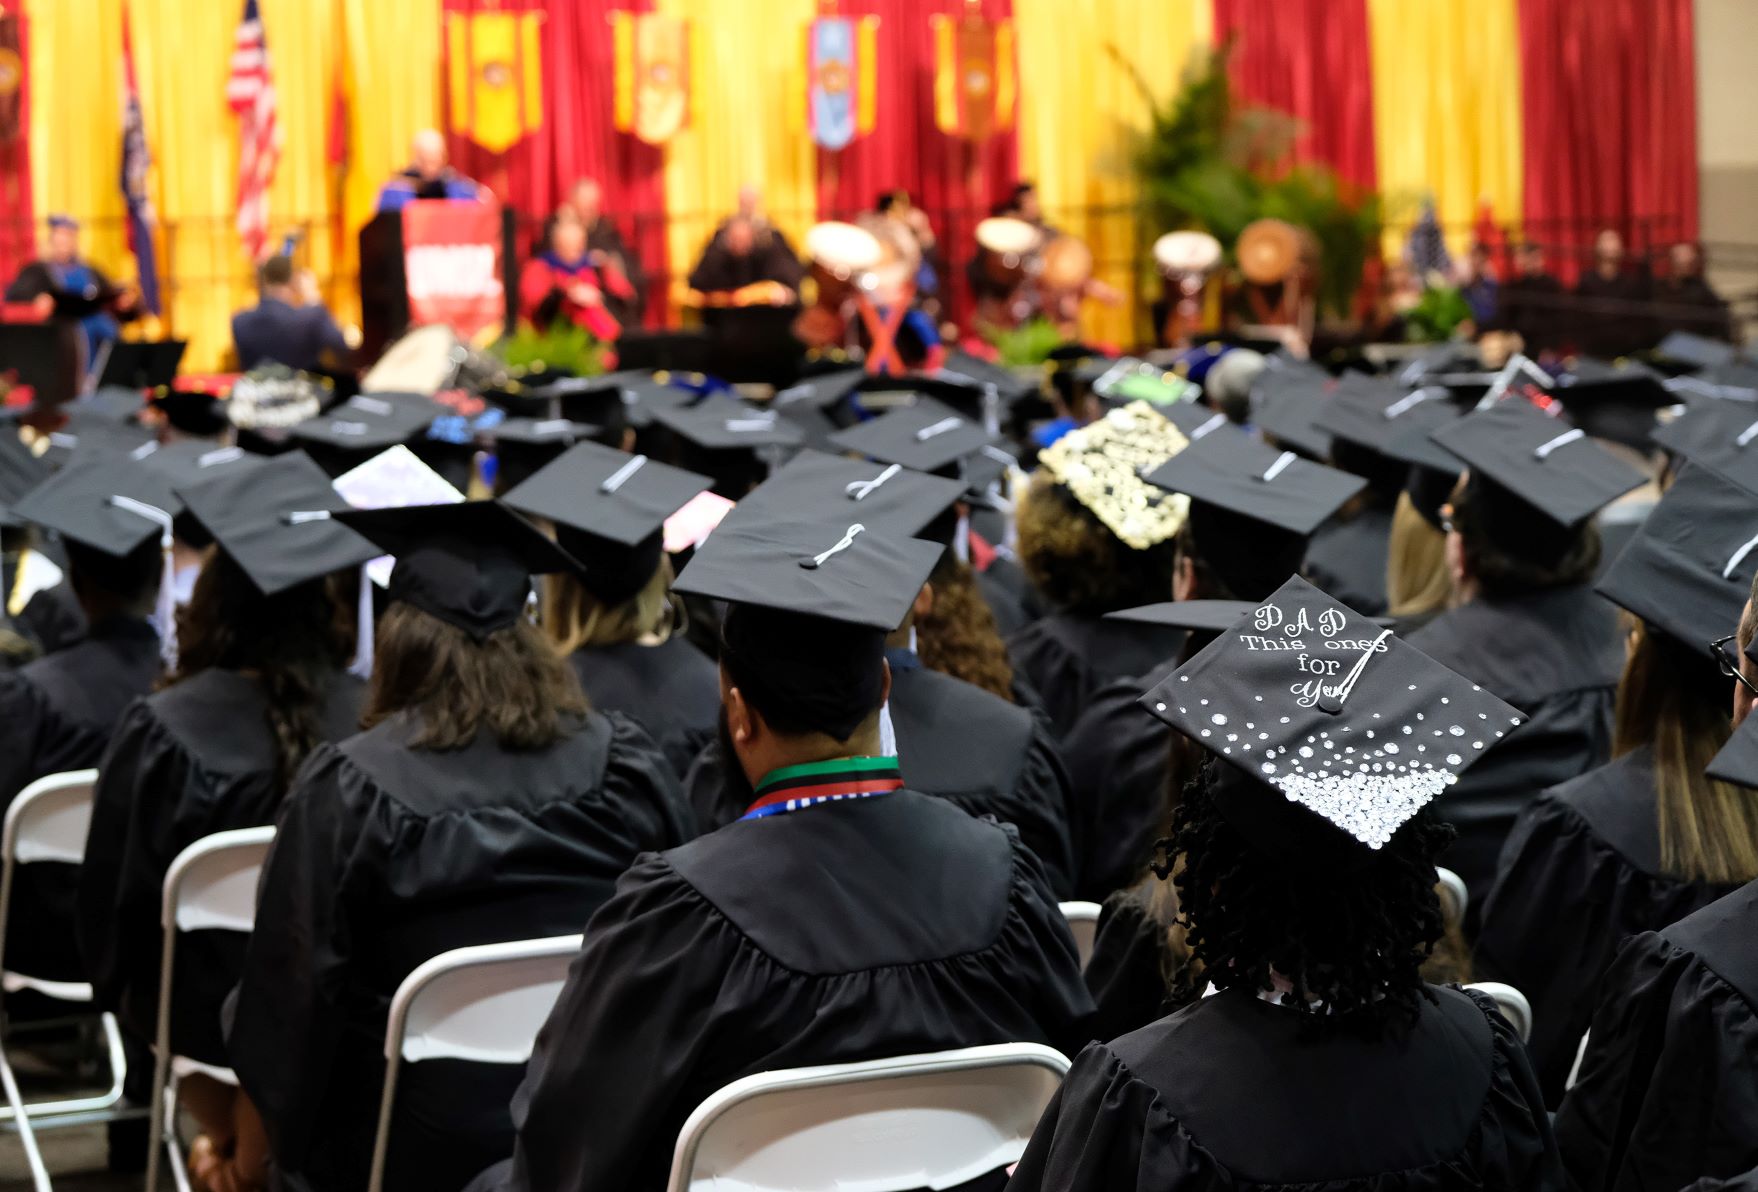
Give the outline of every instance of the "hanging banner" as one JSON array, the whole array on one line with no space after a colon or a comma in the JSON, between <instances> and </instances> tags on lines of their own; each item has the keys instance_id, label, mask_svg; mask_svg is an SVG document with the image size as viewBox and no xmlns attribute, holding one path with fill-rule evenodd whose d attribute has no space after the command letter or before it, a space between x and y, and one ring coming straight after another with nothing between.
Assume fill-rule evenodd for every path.
<instances>
[{"instance_id":1,"label":"hanging banner","mask_svg":"<svg viewBox=\"0 0 1758 1192\"><path fill-rule=\"evenodd\" d=\"M878 18L870 16L857 20L835 17L818 18L808 26L808 102L810 133L815 143L828 150L841 150L857 136L870 133L875 125L876 105L875 67Z\"/></svg>"},{"instance_id":2,"label":"hanging banner","mask_svg":"<svg viewBox=\"0 0 1758 1192\"><path fill-rule=\"evenodd\" d=\"M956 19L937 14L933 20L936 59L935 78L935 122L941 132L977 142L1013 127L1015 101L1014 47L1012 22L994 21L975 15Z\"/></svg>"},{"instance_id":3,"label":"hanging banner","mask_svg":"<svg viewBox=\"0 0 1758 1192\"><path fill-rule=\"evenodd\" d=\"M541 126L543 118L541 28L543 13L529 12L484 11L446 14L446 42L451 129L490 152L503 153Z\"/></svg>"},{"instance_id":4,"label":"hanging banner","mask_svg":"<svg viewBox=\"0 0 1758 1192\"><path fill-rule=\"evenodd\" d=\"M498 204L419 199L408 203L401 210L405 274L410 326L437 324L451 327L462 339L473 343L485 332L505 324L506 295L502 277L502 214Z\"/></svg>"},{"instance_id":5,"label":"hanging banner","mask_svg":"<svg viewBox=\"0 0 1758 1192\"><path fill-rule=\"evenodd\" d=\"M656 146L665 143L689 124L691 96L690 63L690 28L687 20L660 14L619 11L612 14L615 72L614 125L618 130L631 133L639 140Z\"/></svg>"}]
</instances>

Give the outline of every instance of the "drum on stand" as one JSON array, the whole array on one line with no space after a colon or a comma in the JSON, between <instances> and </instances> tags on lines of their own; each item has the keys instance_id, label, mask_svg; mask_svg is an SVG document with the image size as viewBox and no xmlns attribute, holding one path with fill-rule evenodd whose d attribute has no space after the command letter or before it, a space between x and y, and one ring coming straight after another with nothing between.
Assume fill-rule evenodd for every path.
<instances>
[{"instance_id":1,"label":"drum on stand","mask_svg":"<svg viewBox=\"0 0 1758 1192\"><path fill-rule=\"evenodd\" d=\"M1188 230L1167 233L1158 238L1153 247L1153 256L1163 279L1163 301L1166 313L1159 328L1163 346L1185 346L1193 332L1201 327L1203 299L1210 277L1222 261L1223 251L1220 242L1208 233Z\"/></svg>"}]
</instances>

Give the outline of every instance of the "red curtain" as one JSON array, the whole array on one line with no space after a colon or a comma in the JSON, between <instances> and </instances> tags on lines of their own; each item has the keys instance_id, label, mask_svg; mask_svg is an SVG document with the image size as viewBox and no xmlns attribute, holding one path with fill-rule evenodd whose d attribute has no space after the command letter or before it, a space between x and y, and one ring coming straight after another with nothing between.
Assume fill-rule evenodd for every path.
<instances>
[{"instance_id":1,"label":"red curtain","mask_svg":"<svg viewBox=\"0 0 1758 1192\"><path fill-rule=\"evenodd\" d=\"M22 267L36 257L32 210L32 192L28 129L29 125L30 74L27 21L20 4L0 4L0 48L15 51L23 65L23 77L17 90L10 97L0 97L0 286L7 285Z\"/></svg>"},{"instance_id":2,"label":"red curtain","mask_svg":"<svg viewBox=\"0 0 1758 1192\"><path fill-rule=\"evenodd\" d=\"M1217 42L1231 35L1237 38L1230 69L1236 91L1245 101L1290 113L1305 127L1294 148L1297 159L1328 164L1345 180L1371 189L1376 181L1370 43L1365 0L1214 0L1214 26Z\"/></svg>"},{"instance_id":3,"label":"red curtain","mask_svg":"<svg viewBox=\"0 0 1758 1192\"><path fill-rule=\"evenodd\" d=\"M1550 262L1572 283L1598 228L1613 227L1624 235L1632 255L1663 252L1668 244L1697 237L1698 181L1692 0L1520 0L1524 143L1524 214L1527 234L1555 247Z\"/></svg>"},{"instance_id":4,"label":"red curtain","mask_svg":"<svg viewBox=\"0 0 1758 1192\"><path fill-rule=\"evenodd\" d=\"M935 46L931 15L957 16L967 10L962 0L842 0L836 16L878 16L875 129L839 151L819 150L819 219L846 219L872 207L881 190L903 187L931 218L940 246L941 289L952 318L960 318L968 303L963 267L973 251L975 225L1018 179L1017 135L1011 130L976 146L940 132L934 122ZM995 19L1011 17L1011 0L982 0L982 14Z\"/></svg>"},{"instance_id":5,"label":"red curtain","mask_svg":"<svg viewBox=\"0 0 1758 1192\"><path fill-rule=\"evenodd\" d=\"M498 11L538 11L546 14L542 27L543 107L542 126L503 154L489 153L452 128L447 130L453 162L461 170L489 186L523 217L521 251L527 250L545 219L576 181L589 177L601 182L605 213L616 223L647 276L647 325L664 323L667 269L661 151L613 128L614 56L610 15L615 10L646 11L651 0L446 0L446 12Z\"/></svg>"}]
</instances>

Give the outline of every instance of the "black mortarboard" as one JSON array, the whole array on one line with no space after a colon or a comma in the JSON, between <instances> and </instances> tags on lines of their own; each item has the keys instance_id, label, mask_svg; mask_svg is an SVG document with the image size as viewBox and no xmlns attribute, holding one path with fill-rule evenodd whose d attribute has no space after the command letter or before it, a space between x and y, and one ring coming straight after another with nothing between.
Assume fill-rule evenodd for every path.
<instances>
[{"instance_id":1,"label":"black mortarboard","mask_svg":"<svg viewBox=\"0 0 1758 1192\"><path fill-rule=\"evenodd\" d=\"M833 435L830 440L836 447L887 463L895 463L918 471L933 472L951 467L998 439L978 422L929 397Z\"/></svg>"},{"instance_id":2,"label":"black mortarboard","mask_svg":"<svg viewBox=\"0 0 1758 1192\"><path fill-rule=\"evenodd\" d=\"M1590 439L1581 428L1571 428L1521 399L1511 399L1471 413L1435 431L1432 437L1440 446L1463 461L1473 471L1562 527L1576 526L1613 500L1645 482L1640 473Z\"/></svg>"},{"instance_id":3,"label":"black mortarboard","mask_svg":"<svg viewBox=\"0 0 1758 1192\"><path fill-rule=\"evenodd\" d=\"M11 528L23 524L23 520L12 513L12 505L27 492L47 479L51 471L50 465L44 460L34 455L9 428L0 429L0 527Z\"/></svg>"},{"instance_id":4,"label":"black mortarboard","mask_svg":"<svg viewBox=\"0 0 1758 1192\"><path fill-rule=\"evenodd\" d=\"M548 520L555 525L558 543L583 565L578 578L589 591L608 604L619 604L643 589L658 568L663 552L664 521L711 485L710 478L592 442L580 442L502 498L508 506L529 516Z\"/></svg>"},{"instance_id":5,"label":"black mortarboard","mask_svg":"<svg viewBox=\"0 0 1758 1192\"><path fill-rule=\"evenodd\" d=\"M1328 402L1331 383L1328 378L1304 373L1265 374L1270 380L1261 380L1252 390L1252 420L1266 436L1317 461L1330 455L1331 435L1317 427L1316 422Z\"/></svg>"},{"instance_id":6,"label":"black mortarboard","mask_svg":"<svg viewBox=\"0 0 1758 1192\"><path fill-rule=\"evenodd\" d=\"M1207 633L1217 633L1226 630L1259 606L1254 602L1239 600L1209 599L1193 599L1161 602L1107 613L1105 619L1155 625Z\"/></svg>"},{"instance_id":7,"label":"black mortarboard","mask_svg":"<svg viewBox=\"0 0 1758 1192\"><path fill-rule=\"evenodd\" d=\"M1142 476L1166 463L1189 446L1188 437L1145 401L1114 409L1096 421L1066 434L1040 454L1040 467L1126 546L1145 551L1175 536L1184 523L1189 509L1186 497L1145 480Z\"/></svg>"},{"instance_id":8,"label":"black mortarboard","mask_svg":"<svg viewBox=\"0 0 1758 1192\"><path fill-rule=\"evenodd\" d=\"M897 464L884 465L805 449L739 501L722 523L722 527L809 520L841 529L855 519L877 533L899 537L918 537L957 501L965 489L960 481L905 469Z\"/></svg>"},{"instance_id":9,"label":"black mortarboard","mask_svg":"<svg viewBox=\"0 0 1758 1192\"><path fill-rule=\"evenodd\" d=\"M1654 433L1654 441L1674 455L1702 467L1710 468L1751 491L1758 492L1758 404L1733 400L1703 399L1690 405L1683 413L1660 426Z\"/></svg>"},{"instance_id":10,"label":"black mortarboard","mask_svg":"<svg viewBox=\"0 0 1758 1192\"><path fill-rule=\"evenodd\" d=\"M1336 439L1403 462L1418 462L1407 458L1412 440L1427 444L1429 432L1459 416L1444 390L1436 387L1411 391L1391 380L1352 374L1344 378L1313 420L1315 429Z\"/></svg>"},{"instance_id":11,"label":"black mortarboard","mask_svg":"<svg viewBox=\"0 0 1758 1192\"><path fill-rule=\"evenodd\" d=\"M301 452L290 452L245 469L227 469L176 489L190 517L197 519L226 554L231 557L266 597L297 585L365 562L381 553L361 535L332 519L301 516L317 512L337 513L348 508L320 467Z\"/></svg>"},{"instance_id":12,"label":"black mortarboard","mask_svg":"<svg viewBox=\"0 0 1758 1192\"><path fill-rule=\"evenodd\" d=\"M1258 847L1273 855L1294 859L1379 848L1524 719L1517 710L1301 579L1292 579L1141 699L1144 707L1232 768L1217 792L1219 810Z\"/></svg>"},{"instance_id":13,"label":"black mortarboard","mask_svg":"<svg viewBox=\"0 0 1758 1192\"><path fill-rule=\"evenodd\" d=\"M1187 449L1145 476L1150 483L1303 537L1309 535L1366 485L1360 477L1277 450L1246 434L1222 431L1201 436Z\"/></svg>"},{"instance_id":14,"label":"black mortarboard","mask_svg":"<svg viewBox=\"0 0 1758 1192\"><path fill-rule=\"evenodd\" d=\"M111 557L125 558L139 548L168 534L181 505L172 490L169 474L121 457L98 456L76 460L22 496L13 506L14 517L51 530Z\"/></svg>"},{"instance_id":15,"label":"black mortarboard","mask_svg":"<svg viewBox=\"0 0 1758 1192\"><path fill-rule=\"evenodd\" d=\"M349 510L333 516L397 559L388 586L388 598L409 604L480 639L518 622L530 597L532 574L579 569L576 562L521 516L494 500L463 503Z\"/></svg>"},{"instance_id":16,"label":"black mortarboard","mask_svg":"<svg viewBox=\"0 0 1758 1192\"><path fill-rule=\"evenodd\" d=\"M1723 635L1738 622L1758 568L1758 497L1708 469L1688 465L1650 513L1595 587L1599 593L1695 651L1707 653L1709 642Z\"/></svg>"},{"instance_id":17,"label":"black mortarboard","mask_svg":"<svg viewBox=\"0 0 1758 1192\"><path fill-rule=\"evenodd\" d=\"M1736 358L1736 349L1726 342L1683 331L1672 331L1665 336L1652 353L1656 359L1687 369L1711 368L1731 362Z\"/></svg>"}]
</instances>

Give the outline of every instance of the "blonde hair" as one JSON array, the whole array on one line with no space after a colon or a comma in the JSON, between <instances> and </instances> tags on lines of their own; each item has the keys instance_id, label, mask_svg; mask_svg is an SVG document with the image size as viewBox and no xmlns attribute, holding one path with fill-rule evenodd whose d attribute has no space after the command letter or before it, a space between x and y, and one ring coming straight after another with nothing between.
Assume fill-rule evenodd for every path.
<instances>
[{"instance_id":1,"label":"blonde hair","mask_svg":"<svg viewBox=\"0 0 1758 1192\"><path fill-rule=\"evenodd\" d=\"M1444 609L1452 596L1452 583L1445 555L1446 535L1428 522L1417 509L1408 492L1399 494L1394 511L1389 538L1387 573L1388 614L1395 617L1419 616Z\"/></svg>"},{"instance_id":2,"label":"blonde hair","mask_svg":"<svg viewBox=\"0 0 1758 1192\"><path fill-rule=\"evenodd\" d=\"M678 612L668 593L674 575L668 558L662 557L659 566L640 591L618 605L605 605L574 576L560 572L545 577L542 600L542 622L544 633L564 657L584 648L626 644L651 636L663 642L681 627Z\"/></svg>"},{"instance_id":3,"label":"blonde hair","mask_svg":"<svg viewBox=\"0 0 1758 1192\"><path fill-rule=\"evenodd\" d=\"M1616 700L1613 753L1617 757L1646 745L1652 748L1661 868L1667 875L1721 885L1741 884L1758 876L1758 792L1710 778L1703 771L1731 734L1731 718L1717 670L1705 653L1654 631L1636 617L1625 615L1631 643Z\"/></svg>"}]
</instances>

